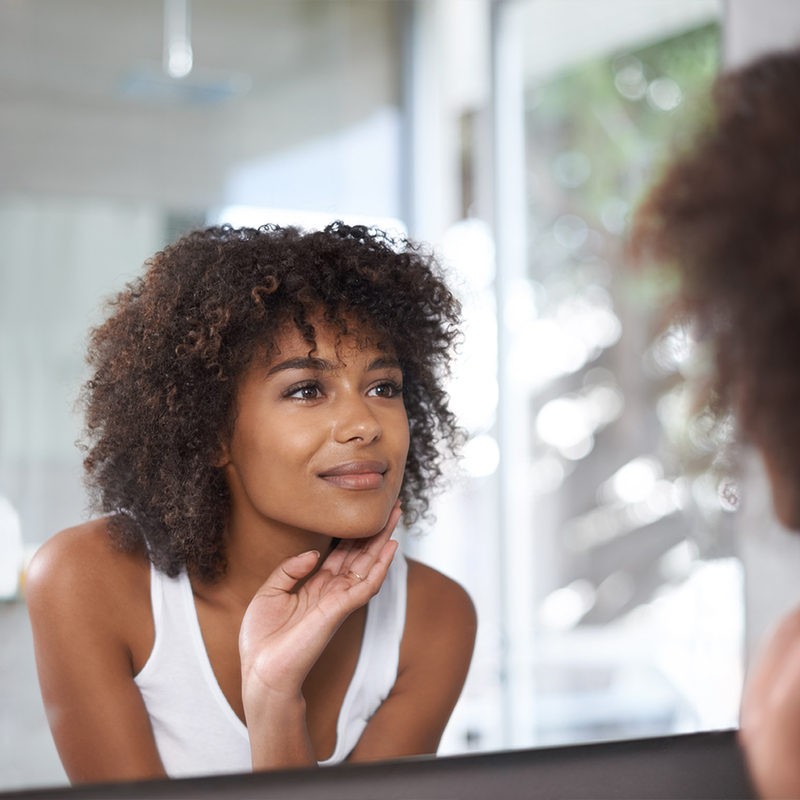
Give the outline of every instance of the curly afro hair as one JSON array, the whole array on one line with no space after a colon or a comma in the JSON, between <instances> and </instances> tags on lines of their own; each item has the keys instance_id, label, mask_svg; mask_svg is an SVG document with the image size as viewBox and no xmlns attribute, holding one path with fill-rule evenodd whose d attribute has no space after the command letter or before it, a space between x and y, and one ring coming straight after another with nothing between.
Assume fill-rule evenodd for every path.
<instances>
[{"instance_id":1,"label":"curly afro hair","mask_svg":"<svg viewBox=\"0 0 800 800\"><path fill-rule=\"evenodd\" d=\"M718 410L729 407L736 412L742 432L768 453L778 467L800 480L800 355L800 65L800 51L770 55L743 69L720 76L714 90L716 122L700 134L693 150L675 160L638 213L632 241L634 254L674 263L681 279L679 304L684 314L697 321L699 334L711 344L715 357L714 400Z\"/></svg>"},{"instance_id":2,"label":"curly afro hair","mask_svg":"<svg viewBox=\"0 0 800 800\"><path fill-rule=\"evenodd\" d=\"M286 325L295 324L313 350L315 344L314 315L321 312L326 323L346 334L354 321L377 336L379 348L393 352L404 373L404 397L410 428L410 446L401 494L407 524L428 510L428 493L441 476L442 450L454 451L461 437L442 385L457 338L460 306L446 286L434 258L405 240L395 240L378 230L335 223L317 233L273 226L253 228L212 227L192 232L147 261L148 271L111 301L112 316L91 334L88 359L95 372L84 388L87 452L84 464L95 511L112 514L109 525L116 542L126 550L142 549L156 567L172 577L184 568L208 581L225 572L224 533L230 497L225 478L214 462L233 422L236 384L258 349L269 348Z\"/></svg>"}]
</instances>

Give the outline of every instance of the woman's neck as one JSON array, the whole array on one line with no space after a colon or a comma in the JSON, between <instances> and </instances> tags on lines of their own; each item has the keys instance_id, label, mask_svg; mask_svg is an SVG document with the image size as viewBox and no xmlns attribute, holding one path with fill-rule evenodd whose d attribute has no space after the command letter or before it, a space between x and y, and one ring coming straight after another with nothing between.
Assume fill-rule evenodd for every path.
<instances>
[{"instance_id":1,"label":"woman's neck","mask_svg":"<svg viewBox=\"0 0 800 800\"><path fill-rule=\"evenodd\" d=\"M226 572L217 584L232 601L247 605L261 586L284 559L311 550L316 550L320 553L319 566L334 546L334 540L330 536L262 520L237 520L233 514L226 529L225 544Z\"/></svg>"}]
</instances>

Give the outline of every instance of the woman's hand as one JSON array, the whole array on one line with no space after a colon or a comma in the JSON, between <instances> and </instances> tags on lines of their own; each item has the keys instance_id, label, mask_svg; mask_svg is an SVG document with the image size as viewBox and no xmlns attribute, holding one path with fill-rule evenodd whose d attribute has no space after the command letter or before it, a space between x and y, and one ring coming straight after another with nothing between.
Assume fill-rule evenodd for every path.
<instances>
[{"instance_id":1,"label":"woman's hand","mask_svg":"<svg viewBox=\"0 0 800 800\"><path fill-rule=\"evenodd\" d=\"M319 560L318 551L310 551L284 560L256 593L245 614L240 631L239 646L242 669L242 695L252 746L255 740L263 739L260 751L274 753L288 745L294 753L299 746L301 753L288 759L293 763L314 763L305 727L305 706L302 696L302 685L308 673L342 622L379 591L398 545L390 537L400 517L399 503L394 507L384 528L373 537L355 540L342 540L315 573L296 590L298 583L312 573ZM289 766L285 758L267 763L258 758L254 748L254 767ZM298 741L291 745L294 736L286 727L299 728ZM263 724L269 728L258 733Z\"/></svg>"}]
</instances>

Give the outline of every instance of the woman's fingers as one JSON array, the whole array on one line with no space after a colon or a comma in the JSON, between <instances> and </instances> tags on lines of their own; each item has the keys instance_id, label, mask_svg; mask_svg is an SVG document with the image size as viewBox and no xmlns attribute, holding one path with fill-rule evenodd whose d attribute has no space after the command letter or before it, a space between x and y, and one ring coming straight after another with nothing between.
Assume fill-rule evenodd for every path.
<instances>
[{"instance_id":1,"label":"woman's fingers","mask_svg":"<svg viewBox=\"0 0 800 800\"><path fill-rule=\"evenodd\" d=\"M383 547L392 535L401 515L399 500L393 508L385 525L382 530L372 537L356 540L349 549L345 552L340 571L346 573L353 570L353 563L358 560L362 568L368 569L375 560ZM362 574L362 569L354 570Z\"/></svg>"},{"instance_id":2,"label":"woman's fingers","mask_svg":"<svg viewBox=\"0 0 800 800\"><path fill-rule=\"evenodd\" d=\"M399 543L389 539L396 521L394 512L390 522L375 538L346 542L342 550L350 565L346 570L341 564L335 573L327 569L328 563L295 593L296 583L310 574L319 560L318 551L309 551L284 560L261 587L248 608L240 632L240 653L244 662L254 669L257 661L261 685L298 687L343 619L377 593L384 581Z\"/></svg>"},{"instance_id":3,"label":"woman's fingers","mask_svg":"<svg viewBox=\"0 0 800 800\"><path fill-rule=\"evenodd\" d=\"M288 593L294 588L298 581L305 577L313 570L319 559L320 553L314 549L283 560L273 572L258 591L257 595L273 595L283 593Z\"/></svg>"},{"instance_id":4,"label":"woman's fingers","mask_svg":"<svg viewBox=\"0 0 800 800\"><path fill-rule=\"evenodd\" d=\"M379 588L386 576L390 564L399 545L397 541L389 539L383 542L380 549L377 553L364 551L357 555L349 565L345 575L352 581L365 583L376 590Z\"/></svg>"},{"instance_id":5,"label":"woman's fingers","mask_svg":"<svg viewBox=\"0 0 800 800\"><path fill-rule=\"evenodd\" d=\"M352 549L360 540L346 539L341 539L334 550L328 555L323 564L321 570L335 574L339 574L342 570L344 563Z\"/></svg>"},{"instance_id":6,"label":"woman's fingers","mask_svg":"<svg viewBox=\"0 0 800 800\"><path fill-rule=\"evenodd\" d=\"M402 507L400 499L395 502L386 524L383 529L384 531L388 530L390 535L391 535L400 519L402 512Z\"/></svg>"},{"instance_id":7,"label":"woman's fingers","mask_svg":"<svg viewBox=\"0 0 800 800\"><path fill-rule=\"evenodd\" d=\"M326 572L333 575L346 575L350 569L353 561L364 553L373 553L373 562L385 543L391 536L401 516L399 499L395 504L384 527L376 535L359 539L342 539L334 550L327 558L322 568ZM365 566L363 560L361 566Z\"/></svg>"},{"instance_id":8,"label":"woman's fingers","mask_svg":"<svg viewBox=\"0 0 800 800\"><path fill-rule=\"evenodd\" d=\"M383 583L390 565L399 546L397 540L388 540L382 547L376 557L367 559L360 557L355 560L347 574L348 578L366 583L377 591Z\"/></svg>"}]
</instances>

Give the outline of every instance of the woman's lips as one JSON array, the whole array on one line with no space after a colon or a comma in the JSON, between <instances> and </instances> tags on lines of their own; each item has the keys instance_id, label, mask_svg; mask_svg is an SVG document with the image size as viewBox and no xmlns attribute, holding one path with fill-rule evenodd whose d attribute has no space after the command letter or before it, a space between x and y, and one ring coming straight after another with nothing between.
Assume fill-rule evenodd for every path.
<instances>
[{"instance_id":1,"label":"woman's lips","mask_svg":"<svg viewBox=\"0 0 800 800\"><path fill-rule=\"evenodd\" d=\"M383 485L384 475L388 468L386 464L376 461L360 461L343 463L327 470L319 476L327 482L341 488L356 490L377 489Z\"/></svg>"}]
</instances>

